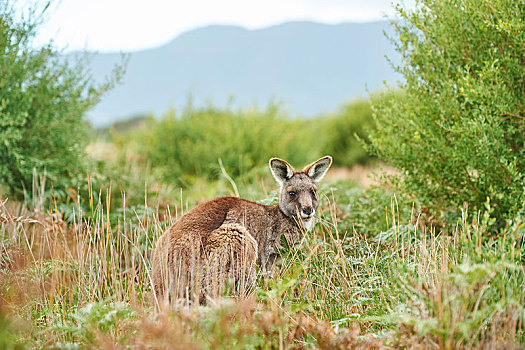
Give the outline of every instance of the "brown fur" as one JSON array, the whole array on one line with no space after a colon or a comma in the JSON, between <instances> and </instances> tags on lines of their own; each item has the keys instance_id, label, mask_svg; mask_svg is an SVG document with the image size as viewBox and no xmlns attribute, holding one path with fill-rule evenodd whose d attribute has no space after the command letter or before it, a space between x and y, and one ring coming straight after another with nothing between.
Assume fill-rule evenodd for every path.
<instances>
[{"instance_id":1,"label":"brown fur","mask_svg":"<svg viewBox=\"0 0 525 350\"><path fill-rule=\"evenodd\" d=\"M297 243L302 237L302 220L299 211L314 212L318 204L315 179L320 180L332 162L330 157L324 157L308 166L300 172L296 172L288 163L278 159L271 159L270 165L275 177L281 185L279 204L268 206L238 198L230 197L217 198L197 206L182 216L160 237L152 258L152 280L157 298L160 302L182 298L202 302L206 302L206 296L216 297L226 285L228 281L232 283L236 295L242 295L255 281L255 264L265 273L269 273L277 256L277 249L281 248L280 240L283 233L289 244ZM309 172L317 163L321 164L323 172L316 178L310 177ZM288 195L294 191L293 199Z\"/></svg>"}]
</instances>

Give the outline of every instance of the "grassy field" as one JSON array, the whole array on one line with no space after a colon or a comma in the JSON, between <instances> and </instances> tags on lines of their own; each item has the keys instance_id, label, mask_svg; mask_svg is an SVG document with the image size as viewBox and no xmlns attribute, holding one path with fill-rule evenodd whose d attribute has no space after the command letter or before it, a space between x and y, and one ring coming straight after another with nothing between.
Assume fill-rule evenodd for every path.
<instances>
[{"instance_id":1,"label":"grassy field","mask_svg":"<svg viewBox=\"0 0 525 350\"><path fill-rule=\"evenodd\" d=\"M95 196L90 188L87 209L74 205L67 217L56 207L45 211L36 195L32 203L24 204L3 200L0 207L2 253L0 263L1 318L0 323L0 348L159 348L202 349L215 348L256 349L317 348L325 349L406 347L411 348L521 348L524 344L524 273L516 237L524 225L515 221L500 237L487 237L491 213L471 213L465 208L452 233L444 234L426 217L415 210L409 199L399 197L387 186L364 189L349 181L327 182L321 186L322 199L318 222L299 250L283 251L277 273L270 279L261 279L249 298L238 300L226 296L211 306L155 311L151 290L150 255L157 239L178 216L203 198L193 196L191 191L179 193L167 201L161 193L146 197L143 205L128 205L124 196L118 197L119 207L114 206L109 188ZM276 192L269 174L259 184L239 187L242 196L268 203L276 202ZM233 193L230 182L220 181L207 191L221 195Z\"/></svg>"},{"instance_id":2,"label":"grassy field","mask_svg":"<svg viewBox=\"0 0 525 350\"><path fill-rule=\"evenodd\" d=\"M234 109L187 105L182 111L170 110L163 116L139 116L104 130L91 130L84 117L122 77L126 68L123 61L101 85L92 82L86 62L66 63L52 42L37 50L32 42L45 18L33 11L21 17L9 1L0 6L0 44L4 51L0 65L0 312L0 349L375 349L390 348L427 349L525 349L525 79L525 2L512 0L420 0L412 10L398 3L391 40L402 59L391 67L403 78L399 83L364 100L351 101L335 111L309 119L291 116L276 103L263 108ZM277 203L277 187L266 165L270 157L280 157L299 167L329 153L335 164L318 190L321 195L317 224L296 249L283 248L273 277L260 278L249 296L239 299L226 295L202 307L178 305L158 311L153 300L151 280L151 252L160 235L188 209L216 196L235 195L266 204ZM389 173L372 182L349 178L381 163L385 162Z\"/></svg>"}]
</instances>

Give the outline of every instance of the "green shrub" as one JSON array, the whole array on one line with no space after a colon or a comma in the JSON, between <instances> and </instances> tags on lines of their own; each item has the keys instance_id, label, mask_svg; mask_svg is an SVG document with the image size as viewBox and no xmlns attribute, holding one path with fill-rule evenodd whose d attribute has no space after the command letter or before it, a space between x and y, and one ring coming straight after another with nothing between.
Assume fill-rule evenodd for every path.
<instances>
[{"instance_id":1,"label":"green shrub","mask_svg":"<svg viewBox=\"0 0 525 350\"><path fill-rule=\"evenodd\" d=\"M198 177L216 178L220 171L219 158L230 176L238 177L265 167L271 157L280 157L297 166L304 165L320 156L318 143L312 125L306 121L298 119L289 119L282 115L276 106L269 106L265 111L254 109L232 111L228 109L221 110L213 107L201 109L186 108L180 116L176 116L175 111L169 111L160 121L150 117L149 126L144 136L143 152L148 162L162 174L163 180L180 185L189 185Z\"/></svg>"},{"instance_id":2,"label":"green shrub","mask_svg":"<svg viewBox=\"0 0 525 350\"><path fill-rule=\"evenodd\" d=\"M373 126L372 110L369 100L359 99L343 105L338 112L331 115L325 116L319 121L323 126L323 132L325 140L322 149L323 153L329 154L333 156L335 165L342 166L351 167L356 164L364 164L370 161L371 157L358 139L367 140L369 131Z\"/></svg>"},{"instance_id":3,"label":"green shrub","mask_svg":"<svg viewBox=\"0 0 525 350\"><path fill-rule=\"evenodd\" d=\"M415 221L415 213L414 209L418 206L412 199L402 194L396 194L391 187L379 187L373 186L365 190L365 189L341 181L333 185L326 185L321 184L321 193L329 193L333 194L344 215L338 222L338 227L340 231L352 232L354 230L369 237L373 237L380 232L387 231L400 222L410 222ZM325 190L324 187L330 188Z\"/></svg>"},{"instance_id":4,"label":"green shrub","mask_svg":"<svg viewBox=\"0 0 525 350\"><path fill-rule=\"evenodd\" d=\"M95 345L102 334L108 334L113 336L117 342L126 335L117 335L116 329L118 329L119 323L122 323L134 317L133 312L129 306L123 303L110 302L106 300L94 303L90 303L74 311L68 315L69 320L65 322L60 320L50 328L62 338L71 340L67 343L60 342L55 345L59 348L77 348L82 345Z\"/></svg>"},{"instance_id":5,"label":"green shrub","mask_svg":"<svg viewBox=\"0 0 525 350\"><path fill-rule=\"evenodd\" d=\"M0 183L11 196L22 197L24 189L31 190L34 169L40 175L45 174L47 178L57 189L66 187L69 180L80 173L85 173L85 150L88 126L83 119L84 113L98 101L103 93L111 87L120 73L118 69L111 80L99 86L92 83L84 63L81 59L75 65L65 62L58 51L50 43L38 49L32 44L37 30L44 17L45 11L31 10L24 16L17 16L8 2L2 2L0 9L0 80Z\"/></svg>"},{"instance_id":6,"label":"green shrub","mask_svg":"<svg viewBox=\"0 0 525 350\"><path fill-rule=\"evenodd\" d=\"M21 338L20 332L20 328L24 328L19 325L14 323L2 313L1 306L0 304L0 349L13 350L21 350L29 348Z\"/></svg>"},{"instance_id":7,"label":"green shrub","mask_svg":"<svg viewBox=\"0 0 525 350\"><path fill-rule=\"evenodd\" d=\"M525 198L525 113L525 5L523 1L503 0L460 0L452 1L420 0L413 12L397 7L401 20L392 24L397 32L395 42L403 62L394 68L406 79L401 85L405 94L402 98L378 100L374 105L377 128L371 135L372 152L403 171L404 188L421 199L423 205L445 211L455 211L466 203L476 210L482 210L488 196L495 211L496 226L502 226L505 218L511 218L523 205Z\"/></svg>"}]
</instances>

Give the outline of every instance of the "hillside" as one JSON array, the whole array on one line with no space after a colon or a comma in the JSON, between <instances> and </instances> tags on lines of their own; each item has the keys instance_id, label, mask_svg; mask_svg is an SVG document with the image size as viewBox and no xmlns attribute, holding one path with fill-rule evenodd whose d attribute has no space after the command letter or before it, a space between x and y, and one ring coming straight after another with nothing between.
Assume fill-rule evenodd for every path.
<instances>
[{"instance_id":1,"label":"hillside","mask_svg":"<svg viewBox=\"0 0 525 350\"><path fill-rule=\"evenodd\" d=\"M333 25L305 22L292 22L258 30L249 30L233 26L211 26L191 31L179 36L170 43L155 49L130 53L127 72L123 80L90 114L91 121L96 125L105 125L115 120L150 112L161 114L170 107L181 108L186 104L190 95L196 105L212 102L220 107L230 102L233 107L255 105L264 106L271 100L279 101L294 115L310 116L334 109L341 103L379 88L384 80L391 82L397 80L397 74L393 72L384 55L397 61L397 53L382 32L390 29L387 21L371 23L348 23ZM121 58L121 53L109 54L92 54L92 71L95 79L101 80Z\"/></svg>"}]
</instances>

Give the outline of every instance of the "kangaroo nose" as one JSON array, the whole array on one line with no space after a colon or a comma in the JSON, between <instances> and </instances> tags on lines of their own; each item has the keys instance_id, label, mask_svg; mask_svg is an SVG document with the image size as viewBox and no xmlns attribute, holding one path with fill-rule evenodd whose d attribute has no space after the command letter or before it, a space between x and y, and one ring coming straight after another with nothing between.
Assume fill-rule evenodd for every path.
<instances>
[{"instance_id":1,"label":"kangaroo nose","mask_svg":"<svg viewBox=\"0 0 525 350\"><path fill-rule=\"evenodd\" d=\"M303 213L306 215L311 215L313 211L312 207L305 207L303 208L302 209Z\"/></svg>"}]
</instances>

